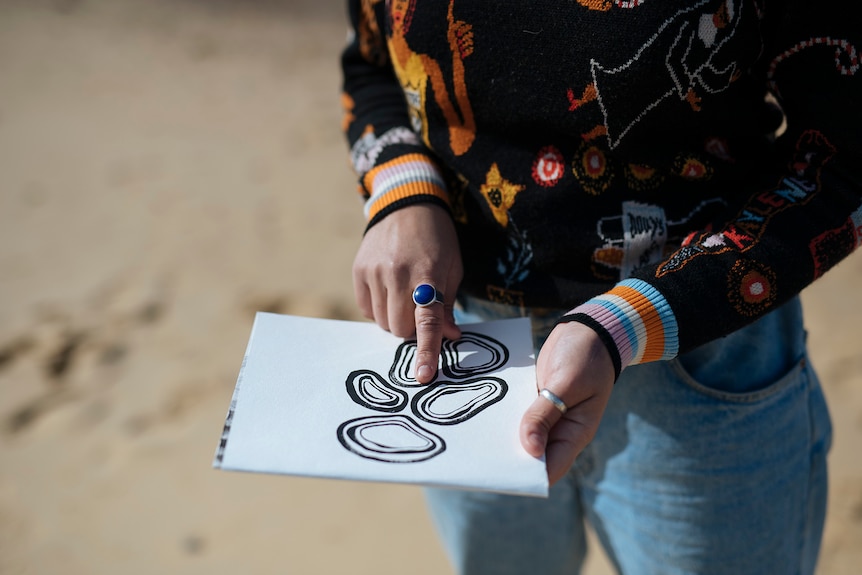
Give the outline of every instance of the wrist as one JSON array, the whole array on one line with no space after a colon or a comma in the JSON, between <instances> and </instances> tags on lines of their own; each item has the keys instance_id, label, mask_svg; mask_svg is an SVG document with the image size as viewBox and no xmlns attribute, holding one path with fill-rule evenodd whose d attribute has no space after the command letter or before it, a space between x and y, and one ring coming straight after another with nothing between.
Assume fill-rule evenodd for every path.
<instances>
[{"instance_id":1,"label":"wrist","mask_svg":"<svg viewBox=\"0 0 862 575\"><path fill-rule=\"evenodd\" d=\"M556 323L555 327L562 324L574 322L586 326L595 332L599 340L606 350L614 371L614 383L618 379L623 368L621 357L615 341L609 331L600 323L589 315L573 311L561 317Z\"/></svg>"}]
</instances>

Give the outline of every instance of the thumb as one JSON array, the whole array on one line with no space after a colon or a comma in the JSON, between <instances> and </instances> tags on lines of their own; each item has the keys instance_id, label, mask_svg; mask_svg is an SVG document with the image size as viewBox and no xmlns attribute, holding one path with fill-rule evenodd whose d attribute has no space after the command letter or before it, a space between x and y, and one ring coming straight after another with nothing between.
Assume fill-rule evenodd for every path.
<instances>
[{"instance_id":1,"label":"thumb","mask_svg":"<svg viewBox=\"0 0 862 575\"><path fill-rule=\"evenodd\" d=\"M523 447L531 456L538 457L544 455L548 442L550 431L563 416L562 412L550 401L543 396L539 395L530 406L523 415L520 427L520 439Z\"/></svg>"}]
</instances>

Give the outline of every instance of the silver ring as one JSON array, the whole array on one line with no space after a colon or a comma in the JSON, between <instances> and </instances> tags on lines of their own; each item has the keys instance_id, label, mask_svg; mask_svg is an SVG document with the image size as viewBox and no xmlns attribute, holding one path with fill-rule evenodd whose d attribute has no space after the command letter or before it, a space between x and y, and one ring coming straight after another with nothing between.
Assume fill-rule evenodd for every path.
<instances>
[{"instance_id":1,"label":"silver ring","mask_svg":"<svg viewBox=\"0 0 862 575\"><path fill-rule=\"evenodd\" d=\"M412 298L415 305L419 307L426 307L436 303L444 304L443 294L438 291L435 287L430 284L418 284L412 294Z\"/></svg>"},{"instance_id":2,"label":"silver ring","mask_svg":"<svg viewBox=\"0 0 862 575\"><path fill-rule=\"evenodd\" d=\"M550 402L564 415L568 410L568 408L564 402L556 395L547 389L543 389L539 392L541 396Z\"/></svg>"}]
</instances>

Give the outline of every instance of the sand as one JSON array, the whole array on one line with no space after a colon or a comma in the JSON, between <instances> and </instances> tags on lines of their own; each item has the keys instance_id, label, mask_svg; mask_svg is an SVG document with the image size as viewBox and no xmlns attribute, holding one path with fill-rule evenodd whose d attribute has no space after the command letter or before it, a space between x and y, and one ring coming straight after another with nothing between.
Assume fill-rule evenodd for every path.
<instances>
[{"instance_id":1,"label":"sand","mask_svg":"<svg viewBox=\"0 0 862 575\"><path fill-rule=\"evenodd\" d=\"M341 1L240 2L191 0L4 0L0 5L0 574L279 573L450 573L417 488L231 473L209 467L256 309L320 317L360 319L352 298L350 267L364 224L340 129L338 58L346 27ZM858 332L862 310L850 297L859 293L862 259L857 254L805 293L813 358L821 371L835 420L830 512L819 574L855 574L862 563L862 363ZM609 573L601 554L593 553L587 574Z\"/></svg>"}]
</instances>

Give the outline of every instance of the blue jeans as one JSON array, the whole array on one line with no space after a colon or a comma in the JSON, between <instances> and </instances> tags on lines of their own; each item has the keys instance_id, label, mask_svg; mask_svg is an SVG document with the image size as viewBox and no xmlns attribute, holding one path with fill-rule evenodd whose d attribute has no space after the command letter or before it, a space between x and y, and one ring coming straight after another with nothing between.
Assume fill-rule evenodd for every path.
<instances>
[{"instance_id":1,"label":"blue jeans","mask_svg":"<svg viewBox=\"0 0 862 575\"><path fill-rule=\"evenodd\" d=\"M819 382L807 358L800 302L796 299L742 330L705 345L674 360L633 366L622 371L596 436L564 478L552 488L548 500L475 492L439 489L426 489L427 502L445 547L458 574L578 574L586 552L584 521L589 521L616 569L625 575L656 574L813 574L825 519L827 483L826 457L831 439L831 424ZM518 315L518 309L468 301L458 320L473 321ZM536 341L541 342L555 314L542 312L534 324Z\"/></svg>"}]
</instances>

